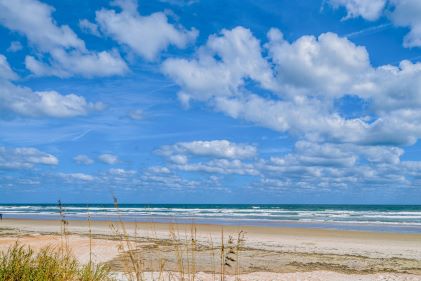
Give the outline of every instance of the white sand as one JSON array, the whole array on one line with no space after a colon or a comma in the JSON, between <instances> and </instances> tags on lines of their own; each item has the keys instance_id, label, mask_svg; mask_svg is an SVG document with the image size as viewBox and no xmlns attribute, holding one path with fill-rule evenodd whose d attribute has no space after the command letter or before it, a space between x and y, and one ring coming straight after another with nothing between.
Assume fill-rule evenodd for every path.
<instances>
[{"instance_id":1,"label":"white sand","mask_svg":"<svg viewBox=\"0 0 421 281\"><path fill-rule=\"evenodd\" d=\"M421 280L421 234L382 233L293 228L242 227L209 225L197 225L197 242L204 245L209 244L211 237L214 242L220 240L222 228L226 240L229 234L235 235L241 230L246 233L246 248L241 254L241 263L244 269L240 279L245 281L294 280L322 281L339 280ZM110 222L93 222L91 229L94 239L90 240L87 234L89 230L87 221L70 221L68 227L68 243L73 252L82 263L87 262L90 257L90 248L92 248L92 259L97 262L112 261L112 265L118 268L119 262L118 241L112 240L115 236L110 227ZM0 251L5 250L17 240L36 249L49 245L59 246L62 240L57 234L60 230L60 223L56 221L12 220L2 220L0 224ZM181 225L150 223L125 223L124 226L129 234L142 240L137 247L153 246L140 250L151 260L151 264L156 263L157 252L170 262L174 257L174 253L168 244L170 231L176 232L180 238L189 238L192 229L192 225ZM198 266L208 272L206 265L209 261L205 252L198 254ZM214 280L211 274L201 272L196 280ZM233 276L228 276L226 281L235 280ZM405 274L406 268L413 274ZM383 273L386 271L396 271L396 273Z\"/></svg>"}]
</instances>

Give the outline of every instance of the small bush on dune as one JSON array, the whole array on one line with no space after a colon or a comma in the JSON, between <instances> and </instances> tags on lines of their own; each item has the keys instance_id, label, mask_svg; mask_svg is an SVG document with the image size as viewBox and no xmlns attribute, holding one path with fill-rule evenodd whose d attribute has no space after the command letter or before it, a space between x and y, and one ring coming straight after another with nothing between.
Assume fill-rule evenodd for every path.
<instances>
[{"instance_id":1,"label":"small bush on dune","mask_svg":"<svg viewBox=\"0 0 421 281\"><path fill-rule=\"evenodd\" d=\"M91 263L81 266L75 258L71 255L69 251L57 251L50 247L44 248L37 255L30 247L25 247L17 243L8 249L8 251L0 255L0 280L9 281L98 281L111 281L112 279L109 274L109 269L105 266L99 265L95 265Z\"/></svg>"}]
</instances>

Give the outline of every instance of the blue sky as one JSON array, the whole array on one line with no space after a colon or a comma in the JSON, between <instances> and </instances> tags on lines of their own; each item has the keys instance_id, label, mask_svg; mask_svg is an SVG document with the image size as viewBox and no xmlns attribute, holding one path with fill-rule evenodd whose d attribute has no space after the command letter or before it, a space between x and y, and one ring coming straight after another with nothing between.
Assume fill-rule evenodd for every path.
<instances>
[{"instance_id":1,"label":"blue sky","mask_svg":"<svg viewBox=\"0 0 421 281\"><path fill-rule=\"evenodd\" d=\"M421 2L413 0L240 1L171 0L151 1L74 1L0 0L0 203L15 202L111 202L113 193L124 203L379 203L421 204L421 96Z\"/></svg>"}]
</instances>

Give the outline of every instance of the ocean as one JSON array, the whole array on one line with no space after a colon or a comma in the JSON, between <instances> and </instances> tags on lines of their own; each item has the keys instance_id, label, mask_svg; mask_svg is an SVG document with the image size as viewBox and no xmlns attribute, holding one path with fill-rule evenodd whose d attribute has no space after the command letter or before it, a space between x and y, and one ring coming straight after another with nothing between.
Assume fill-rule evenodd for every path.
<instances>
[{"instance_id":1,"label":"ocean","mask_svg":"<svg viewBox=\"0 0 421 281\"><path fill-rule=\"evenodd\" d=\"M67 204L63 206L65 218L69 220L85 220L89 217L94 220L116 220L146 222L160 222L206 224L240 225L276 227L295 227L374 231L417 233L421 233L421 205L322 205L244 204L191 204L187 205L179 204L121 204L118 209L111 204ZM60 219L59 208L54 204L0 204L0 212L4 218L35 219Z\"/></svg>"}]
</instances>

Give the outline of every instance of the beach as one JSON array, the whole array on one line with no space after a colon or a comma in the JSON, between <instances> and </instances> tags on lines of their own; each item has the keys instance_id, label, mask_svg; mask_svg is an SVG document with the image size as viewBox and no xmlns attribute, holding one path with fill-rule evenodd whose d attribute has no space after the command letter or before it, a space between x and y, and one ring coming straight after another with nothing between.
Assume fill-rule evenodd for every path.
<instances>
[{"instance_id":1,"label":"beach","mask_svg":"<svg viewBox=\"0 0 421 281\"><path fill-rule=\"evenodd\" d=\"M164 260L166 275L177 270L177 250L184 243L189 244L194 237L194 253L196 280L213 280L213 274L221 271L215 256L215 249L222 239L226 242L231 238L235 241L239 234L245 237L239 248L235 266L224 266L224 270L228 280L238 273L242 280L421 280L421 234L335 230L327 229L222 225L200 224L146 223L75 220L70 220L66 226L66 242L73 253L83 264L91 259L99 263L107 263L118 277L126 270L127 253L119 247L122 241L118 239L123 230L132 244L134 250L144 261L144 271L152 273L162 271L161 265ZM63 241L61 221L55 220L5 219L0 222L0 251L5 251L18 240L21 244L31 246L36 250L49 245L59 246Z\"/></svg>"}]
</instances>

